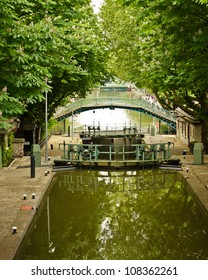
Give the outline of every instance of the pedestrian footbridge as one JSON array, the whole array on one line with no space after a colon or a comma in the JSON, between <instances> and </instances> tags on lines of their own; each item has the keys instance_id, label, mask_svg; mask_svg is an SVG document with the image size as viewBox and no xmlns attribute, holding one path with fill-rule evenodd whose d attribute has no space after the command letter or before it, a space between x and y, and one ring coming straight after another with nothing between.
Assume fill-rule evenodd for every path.
<instances>
[{"instance_id":1,"label":"pedestrian footbridge","mask_svg":"<svg viewBox=\"0 0 208 280\"><path fill-rule=\"evenodd\" d=\"M154 117L164 122L168 125L174 129L176 129L176 116L173 112L166 110L159 106L149 102L143 99L137 98L129 99L131 98L118 98L114 97L112 98L92 98L80 99L72 103L67 104L65 107L59 109L55 115L55 118L59 121L63 120L75 114L79 114L86 111L90 110L94 110L102 108L107 108L114 109L119 108L123 109L132 110L144 113Z\"/></svg>"}]
</instances>

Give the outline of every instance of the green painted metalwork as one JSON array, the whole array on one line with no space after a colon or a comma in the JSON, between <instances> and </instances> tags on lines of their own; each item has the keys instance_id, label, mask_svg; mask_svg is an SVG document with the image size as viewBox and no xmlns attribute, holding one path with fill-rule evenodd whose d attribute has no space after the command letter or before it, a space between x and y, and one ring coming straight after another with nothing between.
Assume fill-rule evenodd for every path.
<instances>
[{"instance_id":1,"label":"green painted metalwork","mask_svg":"<svg viewBox=\"0 0 208 280\"><path fill-rule=\"evenodd\" d=\"M91 163L89 164L98 163L134 163L144 163L157 162L170 159L171 155L171 149L174 144L170 142L166 143L143 144L123 145L108 145L86 144L67 144L63 143L59 144L59 149L63 149L64 156L63 158L73 163Z\"/></svg>"},{"instance_id":2,"label":"green painted metalwork","mask_svg":"<svg viewBox=\"0 0 208 280\"><path fill-rule=\"evenodd\" d=\"M140 192L150 190L169 189L173 189L175 185L178 180L178 176L174 173L164 172L155 174L155 172L151 172L145 173L137 170L113 172L107 170L103 171L105 172L99 171L99 176L89 176L89 173L81 172L78 175L74 172L70 172L62 173L58 180L58 184L60 188L66 190L76 192L80 191L85 193L90 191L93 192L98 192L101 187L99 182L107 182L108 186L108 190L112 192L123 192L131 190L138 191Z\"/></svg>"},{"instance_id":3,"label":"green painted metalwork","mask_svg":"<svg viewBox=\"0 0 208 280\"><path fill-rule=\"evenodd\" d=\"M132 110L145 113L154 117L166 123L173 128L176 129L176 115L172 112L164 109L158 106L153 103L150 103L143 99L136 98L132 99L128 98L95 98L90 99L80 99L72 103L68 104L62 108L55 114L55 118L60 121L72 115L81 113L85 111L101 108L110 108L112 109L119 108Z\"/></svg>"}]
</instances>

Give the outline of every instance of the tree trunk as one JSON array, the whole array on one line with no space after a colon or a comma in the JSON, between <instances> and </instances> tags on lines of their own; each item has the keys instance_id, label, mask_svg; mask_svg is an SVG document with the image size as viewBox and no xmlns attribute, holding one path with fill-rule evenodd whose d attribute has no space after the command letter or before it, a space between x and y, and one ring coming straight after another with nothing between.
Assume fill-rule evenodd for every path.
<instances>
[{"instance_id":1,"label":"tree trunk","mask_svg":"<svg viewBox=\"0 0 208 280\"><path fill-rule=\"evenodd\" d=\"M40 142L41 138L41 127L36 127L35 132L35 142L38 143Z\"/></svg>"}]
</instances>

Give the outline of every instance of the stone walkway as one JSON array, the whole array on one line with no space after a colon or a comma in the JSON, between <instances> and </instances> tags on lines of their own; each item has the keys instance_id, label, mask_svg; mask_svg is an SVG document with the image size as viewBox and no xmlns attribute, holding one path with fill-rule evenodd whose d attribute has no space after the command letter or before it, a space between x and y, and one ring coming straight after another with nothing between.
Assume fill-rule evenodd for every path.
<instances>
[{"instance_id":1,"label":"stone walkway","mask_svg":"<svg viewBox=\"0 0 208 280\"><path fill-rule=\"evenodd\" d=\"M78 138L72 139L66 136L52 136L49 142L48 148L49 146L48 154L51 158L50 162L44 163L44 150L42 156L42 163L41 167L36 167L35 178L31 178L30 161L30 157L25 157L15 160L9 168L4 168L0 170L0 260L9 260L13 259L18 248L33 218L38 214L38 210L54 174L52 172L52 163L54 159L61 158L63 151L59 151L59 144L64 141L68 144L71 141L75 141L79 142ZM187 187L199 203L204 213L207 215L208 211L208 155L204 156L204 165L193 165L193 155L187 152L187 156L183 158L182 153L184 149L189 150L186 146L182 144L173 136L161 136L149 137L151 136L145 138L147 143L153 143L167 142L169 141L174 143L174 148L172 152L173 157L180 158L182 162L183 170L181 174L186 177ZM12 228L13 226L17 227L17 233L13 235ZM45 176L45 171L49 171L49 175ZM35 199L32 198L32 194L35 194ZM26 195L26 199L22 199L24 195ZM53 149L51 149L51 144L53 145Z\"/></svg>"}]
</instances>

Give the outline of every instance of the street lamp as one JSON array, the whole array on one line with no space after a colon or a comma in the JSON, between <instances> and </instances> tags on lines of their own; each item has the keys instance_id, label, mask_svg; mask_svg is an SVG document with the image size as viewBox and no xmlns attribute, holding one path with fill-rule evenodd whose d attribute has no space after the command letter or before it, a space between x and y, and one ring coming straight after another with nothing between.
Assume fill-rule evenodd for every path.
<instances>
[{"instance_id":1,"label":"street lamp","mask_svg":"<svg viewBox=\"0 0 208 280\"><path fill-rule=\"evenodd\" d=\"M45 95L45 161L47 164L48 160L48 91L46 88ZM46 76L45 81L46 85L48 85L48 83L52 83L50 81L49 82L47 77Z\"/></svg>"},{"instance_id":2,"label":"street lamp","mask_svg":"<svg viewBox=\"0 0 208 280\"><path fill-rule=\"evenodd\" d=\"M48 105L47 102L48 104L47 96L48 92L46 89L45 94L45 161L47 164L48 158ZM47 85L47 80L46 83Z\"/></svg>"}]
</instances>

